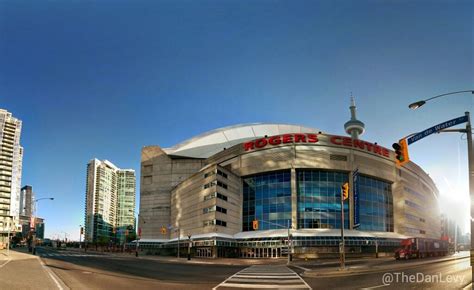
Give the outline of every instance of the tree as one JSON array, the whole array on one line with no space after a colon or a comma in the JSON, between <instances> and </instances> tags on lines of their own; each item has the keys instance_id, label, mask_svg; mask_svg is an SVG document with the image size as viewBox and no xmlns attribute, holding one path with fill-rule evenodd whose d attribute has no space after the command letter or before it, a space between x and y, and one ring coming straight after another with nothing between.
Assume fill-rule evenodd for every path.
<instances>
[{"instance_id":1,"label":"tree","mask_svg":"<svg viewBox=\"0 0 474 290\"><path fill-rule=\"evenodd\" d=\"M134 232L129 232L128 236L126 238L127 243L131 242L132 241L136 240L136 233Z\"/></svg>"}]
</instances>

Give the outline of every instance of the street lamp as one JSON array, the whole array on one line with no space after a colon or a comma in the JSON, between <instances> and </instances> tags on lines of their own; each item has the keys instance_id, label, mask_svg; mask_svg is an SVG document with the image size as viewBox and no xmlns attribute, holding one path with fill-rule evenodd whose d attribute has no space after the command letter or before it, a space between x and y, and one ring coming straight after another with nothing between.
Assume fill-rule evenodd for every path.
<instances>
[{"instance_id":1,"label":"street lamp","mask_svg":"<svg viewBox=\"0 0 474 290\"><path fill-rule=\"evenodd\" d=\"M135 256L138 257L139 244L139 240L141 235L141 229L142 228L138 227L140 220L141 217L145 225L146 221L140 214L138 214L137 223L138 231L136 237L136 247Z\"/></svg>"},{"instance_id":2,"label":"street lamp","mask_svg":"<svg viewBox=\"0 0 474 290\"><path fill-rule=\"evenodd\" d=\"M187 260L191 260L191 256L190 252L192 244L191 238L191 234L188 234L188 251Z\"/></svg>"},{"instance_id":3,"label":"street lamp","mask_svg":"<svg viewBox=\"0 0 474 290\"><path fill-rule=\"evenodd\" d=\"M426 104L426 102L436 98L438 98L449 95L457 94L462 93L466 93L470 92L470 93L474 94L474 90L463 90L465 91L460 91L447 93L439 95L429 98L425 100L421 100L410 104L409 107L409 108L414 110L417 109L425 104Z\"/></svg>"},{"instance_id":4,"label":"street lamp","mask_svg":"<svg viewBox=\"0 0 474 290\"><path fill-rule=\"evenodd\" d=\"M467 117L467 123L465 129L458 129L444 130L447 132L455 132L466 133L467 137L468 155L469 184L470 204L470 211L471 233L471 252L470 250L471 270L474 278L474 258L473 254L474 246L474 155L472 151L473 142L472 137L472 129L470 120L470 116L469 112L464 112ZM428 101L441 97L449 95L464 93L470 93L474 94L474 90L465 90L463 91L459 91L447 93L439 95L429 98L425 100L421 100L413 103L409 105L409 108L414 110L424 105Z\"/></svg>"},{"instance_id":5,"label":"street lamp","mask_svg":"<svg viewBox=\"0 0 474 290\"><path fill-rule=\"evenodd\" d=\"M44 198L34 199L34 203L33 224L33 230L34 228L33 235L33 241L32 243L33 247L32 254L35 255L36 253L36 224L35 226L36 221L37 207L37 203L42 200L49 200L53 201L54 199L54 197L46 197ZM31 224L30 227L31 229Z\"/></svg>"},{"instance_id":6,"label":"street lamp","mask_svg":"<svg viewBox=\"0 0 474 290\"><path fill-rule=\"evenodd\" d=\"M80 229L80 239L79 243L80 241L79 245L79 249L83 248L82 247L82 239L83 229L82 225L79 225Z\"/></svg>"}]
</instances>

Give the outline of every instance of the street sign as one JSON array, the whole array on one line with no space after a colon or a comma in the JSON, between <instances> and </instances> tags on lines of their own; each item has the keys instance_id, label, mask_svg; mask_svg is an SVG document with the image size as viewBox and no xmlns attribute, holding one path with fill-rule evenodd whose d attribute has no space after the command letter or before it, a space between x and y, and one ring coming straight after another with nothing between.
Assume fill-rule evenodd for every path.
<instances>
[{"instance_id":1,"label":"street sign","mask_svg":"<svg viewBox=\"0 0 474 290\"><path fill-rule=\"evenodd\" d=\"M462 116L439 124L427 129L412 136L406 139L408 144L409 145L421 139L446 128L448 128L468 121L468 117L466 116Z\"/></svg>"}]
</instances>

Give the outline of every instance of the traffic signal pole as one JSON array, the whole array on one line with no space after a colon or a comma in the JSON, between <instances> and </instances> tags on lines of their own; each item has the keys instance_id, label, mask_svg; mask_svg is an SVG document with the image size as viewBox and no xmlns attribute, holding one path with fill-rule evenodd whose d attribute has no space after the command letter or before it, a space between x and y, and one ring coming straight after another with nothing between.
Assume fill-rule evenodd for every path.
<instances>
[{"instance_id":1,"label":"traffic signal pole","mask_svg":"<svg viewBox=\"0 0 474 290\"><path fill-rule=\"evenodd\" d=\"M465 115L467 118L466 129L443 129L437 133L446 132L455 132L466 133L467 139L467 143L468 163L469 185L470 207L470 221L471 239L470 258L470 262L472 274L474 278L474 160L473 147L472 128L470 120L470 113L465 111Z\"/></svg>"},{"instance_id":2,"label":"traffic signal pole","mask_svg":"<svg viewBox=\"0 0 474 290\"><path fill-rule=\"evenodd\" d=\"M470 261L472 277L474 277L474 158L472 150L473 143L472 138L472 129L470 119L470 113L465 111L466 123L466 130L441 130L441 132L457 132L466 133L467 136L468 154L469 194L470 198L470 218L471 228L470 226L471 234ZM474 94L474 90L466 90L462 91L451 92L439 95L423 100L418 101L411 104L409 106L410 109L416 109L422 106L427 102L433 99L439 98L444 96L471 92L469 93ZM463 122L463 119L458 121Z\"/></svg>"},{"instance_id":3,"label":"traffic signal pole","mask_svg":"<svg viewBox=\"0 0 474 290\"><path fill-rule=\"evenodd\" d=\"M343 208L344 202L343 191L341 188L341 235L340 254L340 260L341 264L340 265L340 269L343 270L345 269L345 247L344 228L344 206Z\"/></svg>"},{"instance_id":4,"label":"traffic signal pole","mask_svg":"<svg viewBox=\"0 0 474 290\"><path fill-rule=\"evenodd\" d=\"M473 256L474 250L474 195L474 158L472 150L473 143L472 136L472 129L470 119L470 112L464 112L468 120L466 126L466 130L468 150L468 159L469 181L470 205L471 240L470 257L471 262L470 262L472 274L474 278L474 260Z\"/></svg>"}]
</instances>

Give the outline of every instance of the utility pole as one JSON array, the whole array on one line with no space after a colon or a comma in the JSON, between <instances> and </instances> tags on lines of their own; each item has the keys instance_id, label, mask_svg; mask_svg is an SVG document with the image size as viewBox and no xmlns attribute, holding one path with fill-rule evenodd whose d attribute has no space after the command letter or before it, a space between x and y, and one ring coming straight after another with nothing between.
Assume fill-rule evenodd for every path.
<instances>
[{"instance_id":1,"label":"utility pole","mask_svg":"<svg viewBox=\"0 0 474 290\"><path fill-rule=\"evenodd\" d=\"M8 238L7 242L8 240L7 247L7 256L9 256L10 242L10 235L11 221L9 221L8 226Z\"/></svg>"},{"instance_id":2,"label":"utility pole","mask_svg":"<svg viewBox=\"0 0 474 290\"><path fill-rule=\"evenodd\" d=\"M471 274L474 275L474 258L473 254L474 244L474 218L473 220L474 212L474 156L472 150L473 143L472 136L472 129L470 119L470 112L464 112L467 117L466 132L467 137L468 153L468 159L469 181L469 185L470 207L470 211L471 233L471 252L470 256Z\"/></svg>"},{"instance_id":3,"label":"utility pole","mask_svg":"<svg viewBox=\"0 0 474 290\"><path fill-rule=\"evenodd\" d=\"M191 254L190 252L192 244L191 238L191 234L189 234L188 237L189 242L188 247L188 254L187 259L190 260L191 260Z\"/></svg>"},{"instance_id":4,"label":"utility pole","mask_svg":"<svg viewBox=\"0 0 474 290\"><path fill-rule=\"evenodd\" d=\"M82 225L80 225L80 240L79 249L83 248L82 247L82 234L83 228L82 230Z\"/></svg>"},{"instance_id":5,"label":"utility pole","mask_svg":"<svg viewBox=\"0 0 474 290\"><path fill-rule=\"evenodd\" d=\"M378 258L379 254L378 256L379 253L378 252L378 239L376 239L375 242L376 258Z\"/></svg>"},{"instance_id":6,"label":"utility pole","mask_svg":"<svg viewBox=\"0 0 474 290\"><path fill-rule=\"evenodd\" d=\"M470 214L471 242L470 240L471 246L470 257L471 273L474 278L474 218L474 156L472 150L473 143L472 138L472 129L470 119L470 113L465 111L465 116L467 119L466 130L442 130L437 132L457 132L466 133L467 137L468 153L469 188L470 206ZM411 104L409 106L410 109L416 109L422 106L427 102L431 100L449 95L452 95L462 93L469 93L474 94L474 90L466 90L462 91L451 92L439 95L423 100L418 101Z\"/></svg>"},{"instance_id":7,"label":"utility pole","mask_svg":"<svg viewBox=\"0 0 474 290\"><path fill-rule=\"evenodd\" d=\"M177 229L178 235L178 242L177 257L179 260L180 256L180 228Z\"/></svg>"}]
</instances>

